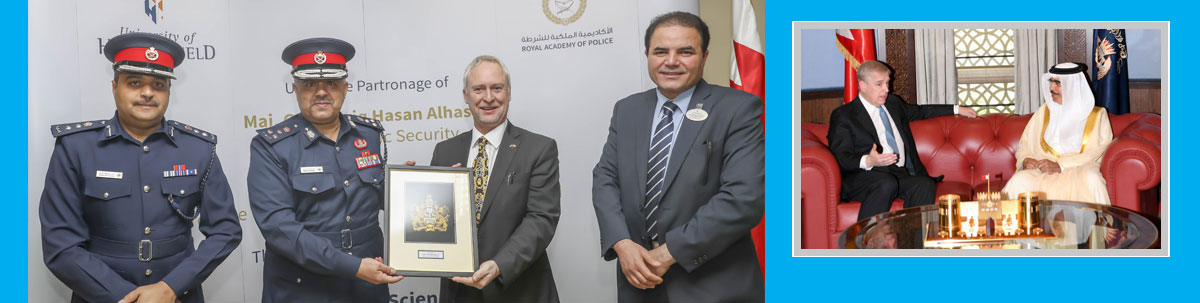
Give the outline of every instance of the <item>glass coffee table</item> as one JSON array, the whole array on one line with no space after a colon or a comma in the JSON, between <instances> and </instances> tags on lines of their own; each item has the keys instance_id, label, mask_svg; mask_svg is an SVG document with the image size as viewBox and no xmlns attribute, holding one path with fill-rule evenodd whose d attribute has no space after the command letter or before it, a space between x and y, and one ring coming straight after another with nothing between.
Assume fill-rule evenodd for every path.
<instances>
[{"instance_id":1,"label":"glass coffee table","mask_svg":"<svg viewBox=\"0 0 1200 303\"><path fill-rule=\"evenodd\" d=\"M1039 219L1030 220L1040 223L1040 227L1017 233L1004 233L1000 222L980 223L978 230L971 230L972 234L965 234L960 230L948 233L939 222L939 205L935 204L903 209L873 216L855 223L842 232L838 241L839 248L860 249L1020 249L1139 249L1157 247L1159 234L1156 226L1144 216L1122 208L1087 203L1067 201L1040 201L1038 207L1040 211Z\"/></svg>"}]
</instances>

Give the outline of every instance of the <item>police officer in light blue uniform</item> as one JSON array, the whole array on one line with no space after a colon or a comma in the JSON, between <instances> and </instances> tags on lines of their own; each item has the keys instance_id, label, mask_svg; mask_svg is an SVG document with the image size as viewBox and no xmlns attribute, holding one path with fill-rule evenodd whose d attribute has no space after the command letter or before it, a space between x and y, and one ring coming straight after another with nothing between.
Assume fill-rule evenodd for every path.
<instances>
[{"instance_id":1,"label":"police officer in light blue uniform","mask_svg":"<svg viewBox=\"0 0 1200 303\"><path fill-rule=\"evenodd\" d=\"M300 112L276 125L260 130L251 142L251 159L247 178L251 209L266 242L262 302L387 302L389 298L387 283L395 283L401 279L392 268L381 263L385 239L379 226L379 215L384 205L383 186L386 157L381 124L376 120L340 113L348 88L346 63L354 56L355 50L348 42L332 38L312 38L295 42L283 49L283 61L292 66L293 86Z\"/></svg>"},{"instance_id":2,"label":"police officer in light blue uniform","mask_svg":"<svg viewBox=\"0 0 1200 303\"><path fill-rule=\"evenodd\" d=\"M111 119L52 125L50 130L56 140L39 206L44 262L54 275L74 291L70 302L204 302L201 284L240 242L241 232L231 191L216 153L217 135L176 121L166 121L163 116L168 104L174 68L183 61L183 49L173 41L154 34L130 33L113 37L103 48L105 56L114 63L113 93L117 110ZM193 248L192 226L197 223L206 238Z\"/></svg>"}]
</instances>

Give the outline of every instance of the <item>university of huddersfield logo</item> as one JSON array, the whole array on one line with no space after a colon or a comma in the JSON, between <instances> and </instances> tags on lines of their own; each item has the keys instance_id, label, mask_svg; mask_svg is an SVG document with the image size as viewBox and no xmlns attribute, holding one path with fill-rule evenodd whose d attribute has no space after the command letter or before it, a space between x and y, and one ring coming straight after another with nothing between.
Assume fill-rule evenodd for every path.
<instances>
[{"instance_id":1,"label":"university of huddersfield logo","mask_svg":"<svg viewBox=\"0 0 1200 303\"><path fill-rule=\"evenodd\" d=\"M542 8L545 15L551 22L563 25L567 25L576 21L582 16L586 8L587 0L542 0Z\"/></svg>"},{"instance_id":2,"label":"university of huddersfield logo","mask_svg":"<svg viewBox=\"0 0 1200 303\"><path fill-rule=\"evenodd\" d=\"M166 0L144 0L145 14L150 17L152 21L156 24L158 20L165 17L160 15L163 11L163 2Z\"/></svg>"}]
</instances>

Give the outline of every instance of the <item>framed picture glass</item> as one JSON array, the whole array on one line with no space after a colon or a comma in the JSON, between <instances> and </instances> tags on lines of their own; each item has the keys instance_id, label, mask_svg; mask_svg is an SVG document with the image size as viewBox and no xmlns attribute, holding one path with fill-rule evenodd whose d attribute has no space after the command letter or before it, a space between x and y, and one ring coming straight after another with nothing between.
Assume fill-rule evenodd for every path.
<instances>
[{"instance_id":1,"label":"framed picture glass","mask_svg":"<svg viewBox=\"0 0 1200 303\"><path fill-rule=\"evenodd\" d=\"M421 166L388 165L385 194L387 198L386 221L387 240L386 263L397 270L397 274L405 276L446 277L473 275L477 268L477 246L473 204L471 198L471 182L468 168L429 167Z\"/></svg>"}]
</instances>

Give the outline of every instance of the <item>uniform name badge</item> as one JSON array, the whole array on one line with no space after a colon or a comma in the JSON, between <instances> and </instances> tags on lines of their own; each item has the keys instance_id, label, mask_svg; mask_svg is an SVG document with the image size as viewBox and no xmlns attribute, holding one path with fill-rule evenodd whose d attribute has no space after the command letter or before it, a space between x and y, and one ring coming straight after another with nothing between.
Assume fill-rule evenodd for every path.
<instances>
[{"instance_id":1,"label":"uniform name badge","mask_svg":"<svg viewBox=\"0 0 1200 303\"><path fill-rule=\"evenodd\" d=\"M98 170L96 172L96 178L117 179L123 179L123 172L106 171Z\"/></svg>"},{"instance_id":2,"label":"uniform name badge","mask_svg":"<svg viewBox=\"0 0 1200 303\"><path fill-rule=\"evenodd\" d=\"M370 154L370 150L365 150L360 154L363 156L355 158L356 165L359 170L380 165L382 162L378 154Z\"/></svg>"},{"instance_id":3,"label":"uniform name badge","mask_svg":"<svg viewBox=\"0 0 1200 303\"><path fill-rule=\"evenodd\" d=\"M308 166L306 167L301 167L300 169L300 173L302 174L317 173L322 173L323 171L323 166Z\"/></svg>"},{"instance_id":4,"label":"uniform name badge","mask_svg":"<svg viewBox=\"0 0 1200 303\"><path fill-rule=\"evenodd\" d=\"M697 104L696 107L689 110L685 113L685 117L690 120L695 121L703 121L707 119L708 115L706 111L701 108L704 104Z\"/></svg>"}]
</instances>

